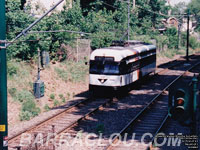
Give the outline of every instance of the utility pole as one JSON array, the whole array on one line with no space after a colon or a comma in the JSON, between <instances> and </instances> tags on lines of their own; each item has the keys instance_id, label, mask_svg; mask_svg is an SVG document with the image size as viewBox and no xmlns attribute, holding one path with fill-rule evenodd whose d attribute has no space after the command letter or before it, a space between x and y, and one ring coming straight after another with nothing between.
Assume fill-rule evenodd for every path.
<instances>
[{"instance_id":1,"label":"utility pole","mask_svg":"<svg viewBox=\"0 0 200 150\"><path fill-rule=\"evenodd\" d=\"M133 0L133 7L132 11L136 10L135 9L135 0Z\"/></svg>"},{"instance_id":2,"label":"utility pole","mask_svg":"<svg viewBox=\"0 0 200 150\"><path fill-rule=\"evenodd\" d=\"M181 36L180 31L181 25L179 21L178 24L178 38L177 45L177 49L179 49L180 41L180 34Z\"/></svg>"},{"instance_id":3,"label":"utility pole","mask_svg":"<svg viewBox=\"0 0 200 150\"><path fill-rule=\"evenodd\" d=\"M128 28L127 29L128 41L129 43L130 38L129 40L130 32L130 0L128 0Z\"/></svg>"},{"instance_id":4,"label":"utility pole","mask_svg":"<svg viewBox=\"0 0 200 150\"><path fill-rule=\"evenodd\" d=\"M189 56L189 25L190 17L190 13L188 9L187 20L187 42L186 55L186 60L189 61L188 54Z\"/></svg>"},{"instance_id":5,"label":"utility pole","mask_svg":"<svg viewBox=\"0 0 200 150\"><path fill-rule=\"evenodd\" d=\"M7 137L8 132L7 121L7 73L6 58L6 54L5 43L1 44L0 45L0 150L5 150L8 148L4 146L8 144L5 141L5 140ZM6 39L6 34L5 9L5 0L0 0L0 39L1 41Z\"/></svg>"}]
</instances>

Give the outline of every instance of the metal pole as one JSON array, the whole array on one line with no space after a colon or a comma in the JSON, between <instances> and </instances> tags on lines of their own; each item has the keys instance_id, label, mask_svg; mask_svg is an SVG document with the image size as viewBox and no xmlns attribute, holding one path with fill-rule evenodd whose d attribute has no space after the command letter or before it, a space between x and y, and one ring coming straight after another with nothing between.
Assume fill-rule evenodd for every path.
<instances>
[{"instance_id":1,"label":"metal pole","mask_svg":"<svg viewBox=\"0 0 200 150\"><path fill-rule=\"evenodd\" d=\"M188 54L189 56L189 26L190 14L188 10L187 21L187 42L186 55L186 60L189 61Z\"/></svg>"},{"instance_id":2,"label":"metal pole","mask_svg":"<svg viewBox=\"0 0 200 150\"><path fill-rule=\"evenodd\" d=\"M180 41L180 29L181 25L179 21L178 24L178 38L177 45L177 49L179 49Z\"/></svg>"},{"instance_id":3,"label":"metal pole","mask_svg":"<svg viewBox=\"0 0 200 150\"><path fill-rule=\"evenodd\" d=\"M193 109L191 110L193 110L192 114L193 112L192 117L192 123L193 121L192 126L193 126L192 129L192 134L196 134L197 130L196 129L197 125L196 127L196 117L197 103L197 95L198 89L197 88L198 80L196 76L194 75L193 79L192 80L193 94Z\"/></svg>"},{"instance_id":4,"label":"metal pole","mask_svg":"<svg viewBox=\"0 0 200 150\"><path fill-rule=\"evenodd\" d=\"M8 132L7 121L7 74L6 57L6 49L2 49L4 48L0 49L0 148L1 150L4 149L4 150L8 148L3 147L3 143L4 137L7 137ZM5 40L6 38L6 29L5 6L5 0L0 0L0 40ZM5 44L1 44L0 46L5 46Z\"/></svg>"},{"instance_id":5,"label":"metal pole","mask_svg":"<svg viewBox=\"0 0 200 150\"><path fill-rule=\"evenodd\" d=\"M55 150L55 144L54 146L55 142L54 144L55 140L55 125L52 125L53 138L54 142L53 143L53 150Z\"/></svg>"},{"instance_id":6,"label":"metal pole","mask_svg":"<svg viewBox=\"0 0 200 150\"><path fill-rule=\"evenodd\" d=\"M40 80L40 49L38 47L38 73L37 80Z\"/></svg>"},{"instance_id":7,"label":"metal pole","mask_svg":"<svg viewBox=\"0 0 200 150\"><path fill-rule=\"evenodd\" d=\"M78 61L78 37L77 40L76 46L77 45L76 47L77 55L77 63Z\"/></svg>"},{"instance_id":8,"label":"metal pole","mask_svg":"<svg viewBox=\"0 0 200 150\"><path fill-rule=\"evenodd\" d=\"M127 31L128 37L128 43L130 39L129 40L130 32L130 0L128 0L128 27Z\"/></svg>"}]
</instances>

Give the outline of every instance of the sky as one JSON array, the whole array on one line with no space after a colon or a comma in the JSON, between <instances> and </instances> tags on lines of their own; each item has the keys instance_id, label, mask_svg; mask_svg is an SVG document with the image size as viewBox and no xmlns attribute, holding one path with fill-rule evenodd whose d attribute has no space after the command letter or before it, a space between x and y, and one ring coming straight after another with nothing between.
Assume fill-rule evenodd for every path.
<instances>
[{"instance_id":1,"label":"sky","mask_svg":"<svg viewBox=\"0 0 200 150\"><path fill-rule=\"evenodd\" d=\"M171 4L173 5L179 3L179 2L183 2L187 3L191 1L192 0L171 0Z\"/></svg>"}]
</instances>

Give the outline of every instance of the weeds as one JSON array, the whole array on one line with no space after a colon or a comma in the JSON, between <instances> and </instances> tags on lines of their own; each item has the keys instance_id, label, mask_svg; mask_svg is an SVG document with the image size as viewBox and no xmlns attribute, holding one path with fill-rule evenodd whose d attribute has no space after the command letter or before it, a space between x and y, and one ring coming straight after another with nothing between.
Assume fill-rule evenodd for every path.
<instances>
[{"instance_id":1,"label":"weeds","mask_svg":"<svg viewBox=\"0 0 200 150\"><path fill-rule=\"evenodd\" d=\"M68 101L70 98L70 94L71 93L67 92L67 97Z\"/></svg>"},{"instance_id":2,"label":"weeds","mask_svg":"<svg viewBox=\"0 0 200 150\"><path fill-rule=\"evenodd\" d=\"M88 72L88 66L85 65L82 61L77 63L72 61L67 61L63 63L64 69L56 68L55 69L55 70L60 78L65 81L70 82L76 83L78 82L85 81L85 78Z\"/></svg>"},{"instance_id":3,"label":"weeds","mask_svg":"<svg viewBox=\"0 0 200 150\"><path fill-rule=\"evenodd\" d=\"M44 109L46 112L50 110L50 108L48 104L45 104Z\"/></svg>"},{"instance_id":4,"label":"weeds","mask_svg":"<svg viewBox=\"0 0 200 150\"><path fill-rule=\"evenodd\" d=\"M55 94L53 93L50 94L50 99L53 100L55 99Z\"/></svg>"},{"instance_id":5,"label":"weeds","mask_svg":"<svg viewBox=\"0 0 200 150\"><path fill-rule=\"evenodd\" d=\"M55 68L55 71L62 80L67 81L68 81L68 72L63 69L57 68Z\"/></svg>"},{"instance_id":6,"label":"weeds","mask_svg":"<svg viewBox=\"0 0 200 150\"><path fill-rule=\"evenodd\" d=\"M16 97L17 89L15 88L10 88L9 90L8 88L8 92L14 99Z\"/></svg>"},{"instance_id":7,"label":"weeds","mask_svg":"<svg viewBox=\"0 0 200 150\"><path fill-rule=\"evenodd\" d=\"M17 70L19 70L19 65L12 61L8 61L7 66L7 72L9 77L11 77L16 74L17 74Z\"/></svg>"},{"instance_id":8,"label":"weeds","mask_svg":"<svg viewBox=\"0 0 200 150\"><path fill-rule=\"evenodd\" d=\"M65 104L66 100L63 96L62 101L63 104L64 102Z\"/></svg>"},{"instance_id":9,"label":"weeds","mask_svg":"<svg viewBox=\"0 0 200 150\"><path fill-rule=\"evenodd\" d=\"M58 100L54 100L53 104L54 102L54 107L60 106L58 105L60 104Z\"/></svg>"},{"instance_id":10,"label":"weeds","mask_svg":"<svg viewBox=\"0 0 200 150\"><path fill-rule=\"evenodd\" d=\"M26 101L34 100L34 97L32 93L27 90L23 89L25 90L22 90L16 93L16 97L14 94L14 99L22 103Z\"/></svg>"},{"instance_id":11,"label":"weeds","mask_svg":"<svg viewBox=\"0 0 200 150\"><path fill-rule=\"evenodd\" d=\"M19 116L21 121L25 120L29 120L33 117L37 116L41 111L39 107L36 107L36 105L35 101L31 100L28 100L22 103L22 108Z\"/></svg>"},{"instance_id":12,"label":"weeds","mask_svg":"<svg viewBox=\"0 0 200 150\"><path fill-rule=\"evenodd\" d=\"M64 97L63 94L59 94L60 99L62 99Z\"/></svg>"}]
</instances>

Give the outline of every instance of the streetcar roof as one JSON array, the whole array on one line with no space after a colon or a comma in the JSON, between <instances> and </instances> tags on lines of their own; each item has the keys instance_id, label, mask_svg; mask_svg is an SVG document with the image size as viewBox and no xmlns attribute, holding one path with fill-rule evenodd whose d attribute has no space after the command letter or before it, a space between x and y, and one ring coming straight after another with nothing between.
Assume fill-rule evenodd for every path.
<instances>
[{"instance_id":1,"label":"streetcar roof","mask_svg":"<svg viewBox=\"0 0 200 150\"><path fill-rule=\"evenodd\" d=\"M143 45L139 44L141 45L130 45L127 47L118 46L114 46L110 47L97 49L92 52L90 58L90 60L94 60L95 58L95 56L113 57L114 57L115 62L116 61L121 61L122 59L142 52L151 50L156 49L156 46L152 45Z\"/></svg>"}]
</instances>

